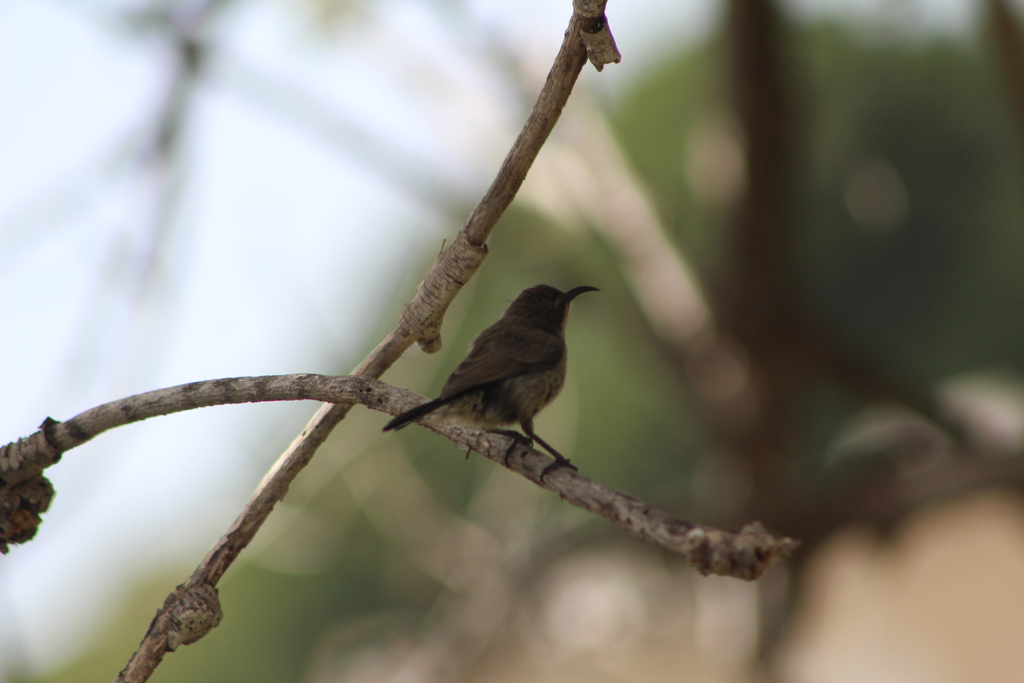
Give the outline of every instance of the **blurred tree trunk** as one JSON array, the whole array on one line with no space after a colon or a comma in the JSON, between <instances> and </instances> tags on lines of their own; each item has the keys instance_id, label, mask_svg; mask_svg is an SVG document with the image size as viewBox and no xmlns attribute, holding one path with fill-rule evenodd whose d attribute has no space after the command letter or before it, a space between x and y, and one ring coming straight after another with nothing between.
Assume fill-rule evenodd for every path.
<instances>
[{"instance_id":1,"label":"blurred tree trunk","mask_svg":"<svg viewBox=\"0 0 1024 683\"><path fill-rule=\"evenodd\" d=\"M1010 105L1012 109L1011 114L1019 136L1019 142L1024 149L1024 45L1021 38L1020 30L1012 9L1006 0L989 0L987 4L989 28L1003 75Z\"/></svg>"},{"instance_id":2,"label":"blurred tree trunk","mask_svg":"<svg viewBox=\"0 0 1024 683\"><path fill-rule=\"evenodd\" d=\"M750 463L753 487L748 514L754 514L770 525L782 521L788 465L795 446L797 412L794 404L805 374L805 361L801 356L799 313L793 267L794 211L793 115L778 12L772 0L731 0L726 29L733 101L741 132L746 168L745 188L735 207L729 252L716 298L722 331L738 340L747 357L749 390L754 406L747 421L720 435L726 444Z\"/></svg>"}]
</instances>

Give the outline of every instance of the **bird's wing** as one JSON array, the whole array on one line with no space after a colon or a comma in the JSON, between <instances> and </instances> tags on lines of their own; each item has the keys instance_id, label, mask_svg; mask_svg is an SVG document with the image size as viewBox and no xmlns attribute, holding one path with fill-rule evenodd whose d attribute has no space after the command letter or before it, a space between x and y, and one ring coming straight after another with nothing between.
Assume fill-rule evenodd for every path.
<instances>
[{"instance_id":1,"label":"bird's wing","mask_svg":"<svg viewBox=\"0 0 1024 683\"><path fill-rule=\"evenodd\" d=\"M518 330L506 328L489 328L480 334L467 357L451 374L441 392L441 397L446 398L465 391L475 386L554 368L564 356L564 342L557 336L541 330L532 329Z\"/></svg>"}]
</instances>

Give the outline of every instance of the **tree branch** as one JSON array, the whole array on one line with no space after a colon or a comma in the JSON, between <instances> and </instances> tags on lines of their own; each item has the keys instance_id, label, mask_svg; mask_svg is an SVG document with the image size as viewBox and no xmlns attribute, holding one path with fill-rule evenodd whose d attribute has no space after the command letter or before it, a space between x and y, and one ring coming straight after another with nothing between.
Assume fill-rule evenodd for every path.
<instances>
[{"instance_id":1,"label":"tree branch","mask_svg":"<svg viewBox=\"0 0 1024 683\"><path fill-rule=\"evenodd\" d=\"M196 382L145 393L97 406L61 423L50 419L37 433L0 449L0 471L7 482L24 476L26 472L39 473L39 463L54 462L63 452L83 444L107 430L157 416L217 405L276 401L313 400L350 405L359 404L394 416L428 400L423 397L374 379L353 376L293 375L231 378ZM571 504L611 520L637 538L682 555L702 574L715 574L753 580L776 561L786 557L798 546L792 538L771 536L757 521L735 533L680 520L635 498L594 481L568 468L555 470L542 480L540 475L552 459L541 451L520 447L506 467L554 493ZM175 632L191 634L203 629L193 624L215 626L216 594L211 592L213 568L206 569L206 581L186 583L170 596L163 612L187 612L187 618L178 613L170 622ZM507 437L440 422L423 426L502 465L511 440ZM246 545L248 539L228 536L234 555Z\"/></svg>"}]
</instances>

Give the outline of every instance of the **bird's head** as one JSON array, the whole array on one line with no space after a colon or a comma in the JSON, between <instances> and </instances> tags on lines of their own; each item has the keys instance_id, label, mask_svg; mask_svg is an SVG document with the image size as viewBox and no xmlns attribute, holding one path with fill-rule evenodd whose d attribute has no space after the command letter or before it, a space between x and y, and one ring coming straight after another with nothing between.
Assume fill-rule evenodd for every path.
<instances>
[{"instance_id":1,"label":"bird's head","mask_svg":"<svg viewBox=\"0 0 1024 683\"><path fill-rule=\"evenodd\" d=\"M520 317L528 321L531 325L556 332L564 329L570 303L580 294L590 291L599 291L597 287L587 286L580 286L565 292L549 285L541 284L529 288L520 293L505 312L506 316Z\"/></svg>"}]
</instances>

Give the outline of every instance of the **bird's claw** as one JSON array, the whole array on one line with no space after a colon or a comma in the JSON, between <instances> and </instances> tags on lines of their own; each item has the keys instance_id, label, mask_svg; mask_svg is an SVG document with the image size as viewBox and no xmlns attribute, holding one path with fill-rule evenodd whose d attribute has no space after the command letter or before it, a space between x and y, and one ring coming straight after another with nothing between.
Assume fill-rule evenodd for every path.
<instances>
[{"instance_id":1,"label":"bird's claw","mask_svg":"<svg viewBox=\"0 0 1024 683\"><path fill-rule=\"evenodd\" d=\"M567 468L578 472L578 468L569 461L569 459L562 457L556 457L554 461L543 469L540 475L540 480L542 483L548 473L553 470L563 468Z\"/></svg>"},{"instance_id":2,"label":"bird's claw","mask_svg":"<svg viewBox=\"0 0 1024 683\"><path fill-rule=\"evenodd\" d=\"M508 467L510 463L510 458L515 449L518 445L522 445L528 449L533 448L533 439L513 430L495 429L488 432L504 436L511 438L512 442L506 450L503 459L505 466Z\"/></svg>"}]
</instances>

